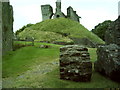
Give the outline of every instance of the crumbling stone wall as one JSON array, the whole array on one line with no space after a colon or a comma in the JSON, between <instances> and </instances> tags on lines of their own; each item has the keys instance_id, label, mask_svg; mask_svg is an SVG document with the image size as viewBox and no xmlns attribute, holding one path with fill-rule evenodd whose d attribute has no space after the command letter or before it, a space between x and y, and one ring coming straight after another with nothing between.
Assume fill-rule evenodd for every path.
<instances>
[{"instance_id":1,"label":"crumbling stone wall","mask_svg":"<svg viewBox=\"0 0 120 90\"><path fill-rule=\"evenodd\" d=\"M92 64L90 60L90 55L89 57L88 49L77 45L66 45L68 46L61 47L60 50L60 78L62 79L76 81L89 81L91 80L92 70Z\"/></svg>"},{"instance_id":2,"label":"crumbling stone wall","mask_svg":"<svg viewBox=\"0 0 120 90\"><path fill-rule=\"evenodd\" d=\"M70 5L67 9L67 17L75 21L79 22L79 18L82 18L80 17L76 14L76 10L75 12L71 6Z\"/></svg>"},{"instance_id":3,"label":"crumbling stone wall","mask_svg":"<svg viewBox=\"0 0 120 90\"><path fill-rule=\"evenodd\" d=\"M60 17L69 18L75 21L79 22L79 18L82 18L80 17L76 14L76 10L75 12L72 7L67 8L67 17L61 10L61 0L57 0L56 3L56 10L54 14L53 11L53 10L51 6L49 5L41 5L42 17L43 21L49 19L51 19L53 15L53 18L59 18Z\"/></svg>"},{"instance_id":4,"label":"crumbling stone wall","mask_svg":"<svg viewBox=\"0 0 120 90\"><path fill-rule=\"evenodd\" d=\"M106 32L105 39L106 44L109 44L107 45L103 45L98 47L97 52L98 58L97 56L97 61L95 63L95 70L107 76L112 79L120 82L120 17L119 15L118 19L113 22L110 26Z\"/></svg>"},{"instance_id":5,"label":"crumbling stone wall","mask_svg":"<svg viewBox=\"0 0 120 90\"><path fill-rule=\"evenodd\" d=\"M42 17L43 21L49 19L51 19L53 14L53 8L49 5L41 5Z\"/></svg>"},{"instance_id":6,"label":"crumbling stone wall","mask_svg":"<svg viewBox=\"0 0 120 90\"><path fill-rule=\"evenodd\" d=\"M120 15L117 20L116 20L112 23L111 24L107 31L106 30L105 39L106 44L112 44L113 43L118 45L119 47L120 45Z\"/></svg>"},{"instance_id":7,"label":"crumbling stone wall","mask_svg":"<svg viewBox=\"0 0 120 90\"><path fill-rule=\"evenodd\" d=\"M99 46L97 50L98 60L99 61L95 62L95 70L101 73L106 75L112 79L115 80L119 81L118 80L120 81L120 47L115 44L109 44L111 45Z\"/></svg>"},{"instance_id":8,"label":"crumbling stone wall","mask_svg":"<svg viewBox=\"0 0 120 90\"><path fill-rule=\"evenodd\" d=\"M12 50L13 42L12 37L13 39L13 9L9 2L0 2L0 4L2 7L2 12L0 12L1 15L2 13L1 17L2 15L2 47L3 55L6 54L7 51L11 51Z\"/></svg>"},{"instance_id":9,"label":"crumbling stone wall","mask_svg":"<svg viewBox=\"0 0 120 90\"><path fill-rule=\"evenodd\" d=\"M57 0L56 5L56 11L53 17L53 18L66 17L62 11L61 10L61 0Z\"/></svg>"}]
</instances>

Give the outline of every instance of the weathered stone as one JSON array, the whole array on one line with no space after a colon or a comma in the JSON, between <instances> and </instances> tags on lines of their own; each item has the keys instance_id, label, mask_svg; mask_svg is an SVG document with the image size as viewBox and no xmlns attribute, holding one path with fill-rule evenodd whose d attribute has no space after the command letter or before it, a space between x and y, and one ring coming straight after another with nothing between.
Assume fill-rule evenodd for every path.
<instances>
[{"instance_id":1,"label":"weathered stone","mask_svg":"<svg viewBox=\"0 0 120 90\"><path fill-rule=\"evenodd\" d=\"M67 17L75 21L79 22L79 18L82 18L76 14L76 10L75 12L71 6L70 5L67 9Z\"/></svg>"},{"instance_id":2,"label":"weathered stone","mask_svg":"<svg viewBox=\"0 0 120 90\"><path fill-rule=\"evenodd\" d=\"M113 44L113 43L118 45L119 47L120 45L120 15L117 20L116 20L111 24L106 32L105 39L106 44Z\"/></svg>"},{"instance_id":3,"label":"weathered stone","mask_svg":"<svg viewBox=\"0 0 120 90\"><path fill-rule=\"evenodd\" d=\"M97 59L98 59L95 63L95 70L103 74L104 74L114 80L119 81L120 81L120 47L115 44L111 44L109 45L99 46L97 50L97 55L98 55Z\"/></svg>"},{"instance_id":4,"label":"weathered stone","mask_svg":"<svg viewBox=\"0 0 120 90\"><path fill-rule=\"evenodd\" d=\"M50 48L52 46L48 45L40 45L40 48Z\"/></svg>"},{"instance_id":5,"label":"weathered stone","mask_svg":"<svg viewBox=\"0 0 120 90\"><path fill-rule=\"evenodd\" d=\"M0 15L1 13L2 18L0 18L1 19L3 20L0 20L1 21L3 22L0 22L2 25L2 49L3 53L1 54L5 55L6 53L7 52L12 50L13 48L12 49L13 45L13 39L12 41L13 37L13 9L11 5L10 6L9 2L1 2L0 0L0 6L2 6L2 10L0 10Z\"/></svg>"},{"instance_id":6,"label":"weathered stone","mask_svg":"<svg viewBox=\"0 0 120 90\"><path fill-rule=\"evenodd\" d=\"M61 10L61 0L57 0L56 5L56 11L53 17L53 18L66 17L62 11Z\"/></svg>"},{"instance_id":7,"label":"weathered stone","mask_svg":"<svg viewBox=\"0 0 120 90\"><path fill-rule=\"evenodd\" d=\"M43 22L44 20L51 19L53 14L53 10L51 6L49 5L41 5L42 17Z\"/></svg>"},{"instance_id":8,"label":"weathered stone","mask_svg":"<svg viewBox=\"0 0 120 90\"><path fill-rule=\"evenodd\" d=\"M67 8L67 17L61 10L61 0L57 0L56 3L56 10L54 14L53 14L53 10L51 6L49 5L41 5L42 17L43 21L49 19L51 19L53 15L53 19L54 18L57 18L62 17L71 19L75 21L79 22L79 18L82 18L80 17L76 14L76 10L75 12L71 6Z\"/></svg>"},{"instance_id":9,"label":"weathered stone","mask_svg":"<svg viewBox=\"0 0 120 90\"><path fill-rule=\"evenodd\" d=\"M61 47L60 50L60 78L62 79L76 81L89 81L91 80L92 70L92 63L90 61L90 57L88 51L88 49L77 45L66 45L68 46Z\"/></svg>"}]
</instances>

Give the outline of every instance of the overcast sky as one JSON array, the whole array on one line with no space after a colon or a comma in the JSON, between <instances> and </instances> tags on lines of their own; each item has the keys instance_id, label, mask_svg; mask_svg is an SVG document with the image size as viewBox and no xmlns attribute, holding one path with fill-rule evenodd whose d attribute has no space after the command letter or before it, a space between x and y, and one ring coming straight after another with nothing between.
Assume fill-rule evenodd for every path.
<instances>
[{"instance_id":1,"label":"overcast sky","mask_svg":"<svg viewBox=\"0 0 120 90\"><path fill-rule=\"evenodd\" d=\"M81 17L83 17L80 19L80 23L86 27L86 28L90 30L94 28L97 24L102 22L106 20L113 20L117 19L118 15L118 4L119 0L61 0L62 4L62 13L63 11L66 15L67 13L67 7L72 6L75 11L77 11L77 14ZM10 0L10 4L13 6L14 12L14 31L18 30L20 28L24 25L28 24L29 23L36 24L34 23L40 22L42 21L41 10L41 5L49 4L53 7L54 13L55 11L56 6L55 4L56 0Z\"/></svg>"}]
</instances>

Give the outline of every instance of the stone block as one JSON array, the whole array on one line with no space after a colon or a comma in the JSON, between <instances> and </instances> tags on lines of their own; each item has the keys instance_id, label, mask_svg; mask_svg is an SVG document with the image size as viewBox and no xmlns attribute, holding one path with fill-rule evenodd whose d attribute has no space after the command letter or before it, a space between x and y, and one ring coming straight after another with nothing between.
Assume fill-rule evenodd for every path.
<instances>
[{"instance_id":1,"label":"stone block","mask_svg":"<svg viewBox=\"0 0 120 90\"><path fill-rule=\"evenodd\" d=\"M82 81L84 82L89 81L91 80L92 70L92 64L90 60L90 55L89 57L88 49L77 45L66 45L68 46L61 47L60 50L60 79L70 80L75 81Z\"/></svg>"},{"instance_id":2,"label":"stone block","mask_svg":"<svg viewBox=\"0 0 120 90\"><path fill-rule=\"evenodd\" d=\"M111 45L107 45L98 47L97 52L98 57L96 58L98 59L95 63L94 68L95 66L95 71L97 71L104 75L105 75L114 80L119 81L120 81L120 47L115 44L109 44Z\"/></svg>"}]
</instances>

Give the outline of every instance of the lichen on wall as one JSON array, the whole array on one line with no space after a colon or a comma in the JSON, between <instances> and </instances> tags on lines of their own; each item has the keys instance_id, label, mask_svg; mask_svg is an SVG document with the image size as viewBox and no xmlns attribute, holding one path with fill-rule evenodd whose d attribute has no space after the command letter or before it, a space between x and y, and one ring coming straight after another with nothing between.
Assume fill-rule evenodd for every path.
<instances>
[{"instance_id":1,"label":"lichen on wall","mask_svg":"<svg viewBox=\"0 0 120 90\"><path fill-rule=\"evenodd\" d=\"M53 14L53 10L51 6L49 5L41 5L42 17L43 21L48 19L52 19L51 18Z\"/></svg>"},{"instance_id":2,"label":"lichen on wall","mask_svg":"<svg viewBox=\"0 0 120 90\"><path fill-rule=\"evenodd\" d=\"M12 41L13 35L13 7L11 6L9 2L0 2L0 3L2 7L2 11L0 12L2 15L2 54L4 55L7 53L5 52L12 51L13 43L13 39Z\"/></svg>"},{"instance_id":3,"label":"lichen on wall","mask_svg":"<svg viewBox=\"0 0 120 90\"><path fill-rule=\"evenodd\" d=\"M79 22L79 18L82 18L80 17L76 14L76 10L75 12L71 6L70 5L67 9L67 17L75 21Z\"/></svg>"}]
</instances>

